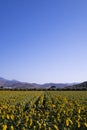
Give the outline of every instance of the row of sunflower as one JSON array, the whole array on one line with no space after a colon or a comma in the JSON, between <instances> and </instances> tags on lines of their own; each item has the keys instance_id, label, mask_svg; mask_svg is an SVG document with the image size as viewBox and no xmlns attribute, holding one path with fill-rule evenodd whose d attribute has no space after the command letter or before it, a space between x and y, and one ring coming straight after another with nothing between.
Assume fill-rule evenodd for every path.
<instances>
[{"instance_id":1,"label":"row of sunflower","mask_svg":"<svg viewBox=\"0 0 87 130\"><path fill-rule=\"evenodd\" d=\"M74 92L52 91L0 91L0 130L86 130L87 128L87 92Z\"/></svg>"}]
</instances>

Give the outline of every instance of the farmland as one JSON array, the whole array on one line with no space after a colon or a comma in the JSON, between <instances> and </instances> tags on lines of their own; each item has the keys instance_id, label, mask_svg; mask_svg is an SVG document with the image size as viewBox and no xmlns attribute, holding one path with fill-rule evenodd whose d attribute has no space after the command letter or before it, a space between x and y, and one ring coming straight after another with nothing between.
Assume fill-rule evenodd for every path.
<instances>
[{"instance_id":1,"label":"farmland","mask_svg":"<svg viewBox=\"0 0 87 130\"><path fill-rule=\"evenodd\" d=\"M0 130L86 130L87 128L87 91L0 91Z\"/></svg>"}]
</instances>

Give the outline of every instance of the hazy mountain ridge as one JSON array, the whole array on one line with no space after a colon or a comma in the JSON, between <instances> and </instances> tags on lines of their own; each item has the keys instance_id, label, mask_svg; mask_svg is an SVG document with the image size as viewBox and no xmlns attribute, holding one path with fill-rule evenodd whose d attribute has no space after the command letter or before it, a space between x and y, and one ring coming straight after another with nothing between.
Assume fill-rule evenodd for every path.
<instances>
[{"instance_id":1,"label":"hazy mountain ridge","mask_svg":"<svg viewBox=\"0 0 87 130\"><path fill-rule=\"evenodd\" d=\"M78 90L87 90L87 81L84 81L84 82L70 86L65 87L65 89L69 89Z\"/></svg>"},{"instance_id":2,"label":"hazy mountain ridge","mask_svg":"<svg viewBox=\"0 0 87 130\"><path fill-rule=\"evenodd\" d=\"M38 86L40 88L48 88L48 89L52 87L53 86L55 86L55 88L63 88L68 86L72 84L73 83L51 83L39 84L33 83L33 85L37 87Z\"/></svg>"},{"instance_id":3,"label":"hazy mountain ridge","mask_svg":"<svg viewBox=\"0 0 87 130\"><path fill-rule=\"evenodd\" d=\"M8 88L9 90L9 88L14 89L18 88L21 89L19 88L23 89L30 88L34 88L34 86L32 84L28 83L21 82L16 80L9 80L2 78L0 78L0 87L4 88Z\"/></svg>"},{"instance_id":4,"label":"hazy mountain ridge","mask_svg":"<svg viewBox=\"0 0 87 130\"><path fill-rule=\"evenodd\" d=\"M70 90L74 89L75 90L79 89L83 89L87 90L87 81L86 81L82 83L47 83L43 84L31 83L22 82L15 80L8 80L1 77L0 78L0 88L5 89L65 89L63 90L67 89L71 89Z\"/></svg>"}]
</instances>

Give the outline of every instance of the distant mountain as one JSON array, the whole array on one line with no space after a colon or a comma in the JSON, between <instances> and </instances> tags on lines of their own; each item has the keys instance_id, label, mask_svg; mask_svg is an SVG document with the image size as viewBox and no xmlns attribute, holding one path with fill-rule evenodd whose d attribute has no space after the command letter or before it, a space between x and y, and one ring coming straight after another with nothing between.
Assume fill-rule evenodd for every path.
<instances>
[{"instance_id":1,"label":"distant mountain","mask_svg":"<svg viewBox=\"0 0 87 130\"><path fill-rule=\"evenodd\" d=\"M87 89L87 82L79 83L48 83L42 84L30 83L22 82L15 80L8 80L1 77L0 78L0 88L3 89Z\"/></svg>"},{"instance_id":2,"label":"distant mountain","mask_svg":"<svg viewBox=\"0 0 87 130\"><path fill-rule=\"evenodd\" d=\"M0 78L0 86L3 86L7 81L7 80L1 77Z\"/></svg>"},{"instance_id":3,"label":"distant mountain","mask_svg":"<svg viewBox=\"0 0 87 130\"><path fill-rule=\"evenodd\" d=\"M80 90L87 90L87 81L84 82L70 86L65 87L65 89L69 89Z\"/></svg>"},{"instance_id":4,"label":"distant mountain","mask_svg":"<svg viewBox=\"0 0 87 130\"><path fill-rule=\"evenodd\" d=\"M34 86L37 87L44 89L49 89L53 87L54 85L55 89L60 89L74 84L70 83L51 83L39 84L33 83Z\"/></svg>"},{"instance_id":5,"label":"distant mountain","mask_svg":"<svg viewBox=\"0 0 87 130\"><path fill-rule=\"evenodd\" d=\"M21 82L16 80L8 80L0 77L0 88L4 88L5 90L5 88L10 89L28 89L35 88L32 84L28 83Z\"/></svg>"},{"instance_id":6,"label":"distant mountain","mask_svg":"<svg viewBox=\"0 0 87 130\"><path fill-rule=\"evenodd\" d=\"M0 82L4 82L7 81L7 80L1 77L0 78Z\"/></svg>"}]
</instances>

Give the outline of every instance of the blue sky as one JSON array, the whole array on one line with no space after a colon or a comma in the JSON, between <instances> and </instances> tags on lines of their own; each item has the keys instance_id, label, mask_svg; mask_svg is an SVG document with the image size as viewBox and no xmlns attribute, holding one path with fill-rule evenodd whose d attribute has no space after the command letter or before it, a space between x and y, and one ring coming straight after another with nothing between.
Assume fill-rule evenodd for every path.
<instances>
[{"instance_id":1,"label":"blue sky","mask_svg":"<svg viewBox=\"0 0 87 130\"><path fill-rule=\"evenodd\" d=\"M87 0L0 0L0 76L9 79L16 79L21 81L30 82L42 83L49 82L81 82L87 80Z\"/></svg>"}]
</instances>

